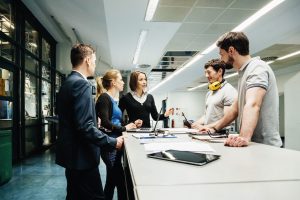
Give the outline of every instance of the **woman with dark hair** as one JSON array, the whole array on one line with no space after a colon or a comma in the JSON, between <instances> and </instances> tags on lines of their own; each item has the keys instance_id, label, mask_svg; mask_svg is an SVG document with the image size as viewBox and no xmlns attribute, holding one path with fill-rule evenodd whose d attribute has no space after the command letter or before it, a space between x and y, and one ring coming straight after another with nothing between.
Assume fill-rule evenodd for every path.
<instances>
[{"instance_id":1,"label":"woman with dark hair","mask_svg":"<svg viewBox=\"0 0 300 200\"><path fill-rule=\"evenodd\" d=\"M96 111L97 115L101 120L101 126L110 137L116 138L122 135L122 131L123 132L129 129L136 128L141 126L142 122L141 120L135 120L134 123L130 123L122 127L122 112L118 106L117 101L119 92L123 91L124 83L121 75L118 70L110 70L105 73L102 79L102 83L98 78L97 85L97 92L101 93L98 98L96 104ZM104 189L105 199L112 199L113 197L115 187L117 187L118 199L126 199L125 181L124 174L121 162L121 158L123 154L123 151L101 149L101 157L106 164L107 174L105 187Z\"/></svg>"},{"instance_id":2,"label":"woman with dark hair","mask_svg":"<svg viewBox=\"0 0 300 200\"><path fill-rule=\"evenodd\" d=\"M145 73L139 71L131 72L129 84L131 91L125 95L120 99L119 106L122 112L126 110L129 118L129 122L133 122L138 119L141 119L143 122L142 127L151 127L150 122L150 115L151 113L152 119L157 120L157 119L162 120L167 119L169 115L173 114L174 110L173 108L169 109L163 114L158 114L154 99L152 95L146 92L147 86L147 77Z\"/></svg>"}]
</instances>

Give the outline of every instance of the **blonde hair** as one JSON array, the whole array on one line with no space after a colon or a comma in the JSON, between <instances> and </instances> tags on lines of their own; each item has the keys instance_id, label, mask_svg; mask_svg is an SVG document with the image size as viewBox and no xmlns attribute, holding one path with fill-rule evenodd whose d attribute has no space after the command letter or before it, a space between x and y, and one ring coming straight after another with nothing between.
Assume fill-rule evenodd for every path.
<instances>
[{"instance_id":1,"label":"blonde hair","mask_svg":"<svg viewBox=\"0 0 300 200\"><path fill-rule=\"evenodd\" d=\"M107 90L111 88L112 87L111 83L112 81L117 79L119 74L121 75L120 71L115 69L114 69L107 71L103 77L102 79L102 83L103 87Z\"/></svg>"},{"instance_id":2,"label":"blonde hair","mask_svg":"<svg viewBox=\"0 0 300 200\"><path fill-rule=\"evenodd\" d=\"M103 77L99 76L95 78L96 84L96 94L95 101L97 101L97 100L101 94L105 92L105 90L102 84L102 78Z\"/></svg>"},{"instance_id":3,"label":"blonde hair","mask_svg":"<svg viewBox=\"0 0 300 200\"><path fill-rule=\"evenodd\" d=\"M96 96L95 100L97 101L97 100L101 94L105 92L111 88L112 86L111 84L112 80L116 80L118 78L118 74L122 75L121 74L120 71L115 69L113 69L106 72L103 77L96 77L96 86L97 84Z\"/></svg>"}]
</instances>

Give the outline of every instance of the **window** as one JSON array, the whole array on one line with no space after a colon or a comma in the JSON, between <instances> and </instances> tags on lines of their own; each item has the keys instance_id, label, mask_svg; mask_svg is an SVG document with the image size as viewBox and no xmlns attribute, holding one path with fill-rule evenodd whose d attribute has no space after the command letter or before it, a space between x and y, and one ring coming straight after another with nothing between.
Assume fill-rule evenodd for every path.
<instances>
[{"instance_id":1,"label":"window","mask_svg":"<svg viewBox=\"0 0 300 200\"><path fill-rule=\"evenodd\" d=\"M42 81L42 94L41 92L42 98L42 115L44 116L48 116L52 115L51 110L51 87L50 83L49 83L46 81Z\"/></svg>"},{"instance_id":2,"label":"window","mask_svg":"<svg viewBox=\"0 0 300 200\"><path fill-rule=\"evenodd\" d=\"M49 67L42 65L42 78L49 80L50 80L50 71Z\"/></svg>"},{"instance_id":3,"label":"window","mask_svg":"<svg viewBox=\"0 0 300 200\"><path fill-rule=\"evenodd\" d=\"M0 69L0 96L13 96L13 77L11 72L5 69L1 68Z\"/></svg>"},{"instance_id":4,"label":"window","mask_svg":"<svg viewBox=\"0 0 300 200\"><path fill-rule=\"evenodd\" d=\"M56 72L55 83L55 92L58 93L62 83L62 79L60 75L57 73Z\"/></svg>"},{"instance_id":5,"label":"window","mask_svg":"<svg viewBox=\"0 0 300 200\"><path fill-rule=\"evenodd\" d=\"M13 45L11 45L11 43L5 40L0 38L0 55L1 57L13 62L15 61L15 49Z\"/></svg>"},{"instance_id":6,"label":"window","mask_svg":"<svg viewBox=\"0 0 300 200\"><path fill-rule=\"evenodd\" d=\"M48 64L51 65L50 52L50 44L44 39L42 39L42 60Z\"/></svg>"},{"instance_id":7,"label":"window","mask_svg":"<svg viewBox=\"0 0 300 200\"><path fill-rule=\"evenodd\" d=\"M25 48L31 52L32 53L38 56L38 46L39 48L38 39L38 33L26 20L25 25Z\"/></svg>"},{"instance_id":8,"label":"window","mask_svg":"<svg viewBox=\"0 0 300 200\"><path fill-rule=\"evenodd\" d=\"M1 100L0 101L0 127L3 128L7 128L12 127L13 111L13 103L11 101Z\"/></svg>"},{"instance_id":9,"label":"window","mask_svg":"<svg viewBox=\"0 0 300 200\"><path fill-rule=\"evenodd\" d=\"M0 31L9 36L13 38L14 38L15 32L15 27L14 18L15 20L14 14L12 11L12 7L10 3L9 2L11 1L0 1Z\"/></svg>"},{"instance_id":10,"label":"window","mask_svg":"<svg viewBox=\"0 0 300 200\"><path fill-rule=\"evenodd\" d=\"M25 118L28 119L33 118L37 118L37 79L36 77L28 73L25 73L25 112Z\"/></svg>"},{"instance_id":11,"label":"window","mask_svg":"<svg viewBox=\"0 0 300 200\"><path fill-rule=\"evenodd\" d=\"M35 74L38 74L38 61L29 55L30 54L25 54L25 68L26 70L31 72Z\"/></svg>"}]
</instances>

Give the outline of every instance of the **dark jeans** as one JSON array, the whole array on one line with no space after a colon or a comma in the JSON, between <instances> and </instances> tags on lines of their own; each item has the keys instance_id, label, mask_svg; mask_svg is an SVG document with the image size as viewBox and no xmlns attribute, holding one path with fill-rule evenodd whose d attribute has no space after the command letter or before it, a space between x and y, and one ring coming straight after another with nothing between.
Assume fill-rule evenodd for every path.
<instances>
[{"instance_id":1,"label":"dark jeans","mask_svg":"<svg viewBox=\"0 0 300 200\"><path fill-rule=\"evenodd\" d=\"M126 192L125 181L124 173L122 165L121 160L123 153L123 151L120 151L115 150L111 151L102 151L101 153L101 157L104 162L106 165L107 172L106 183L104 188L105 200L109 200L113 199L113 196L115 187L117 187L118 200L126 200L127 198Z\"/></svg>"},{"instance_id":2,"label":"dark jeans","mask_svg":"<svg viewBox=\"0 0 300 200\"><path fill-rule=\"evenodd\" d=\"M104 195L99 171L98 166L97 167L87 170L81 170L67 169L65 170L65 174L67 181L67 194L66 199L69 200L102 200L104 199Z\"/></svg>"}]
</instances>

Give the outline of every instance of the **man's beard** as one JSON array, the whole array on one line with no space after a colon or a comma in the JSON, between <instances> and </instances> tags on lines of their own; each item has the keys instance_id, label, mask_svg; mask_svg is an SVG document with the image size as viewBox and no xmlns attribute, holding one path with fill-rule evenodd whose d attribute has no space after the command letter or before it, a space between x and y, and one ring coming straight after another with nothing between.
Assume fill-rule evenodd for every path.
<instances>
[{"instance_id":1,"label":"man's beard","mask_svg":"<svg viewBox=\"0 0 300 200\"><path fill-rule=\"evenodd\" d=\"M230 56L228 58L228 62L227 60L225 68L228 69L228 70L233 68L234 58Z\"/></svg>"}]
</instances>

